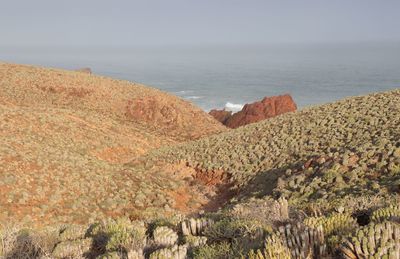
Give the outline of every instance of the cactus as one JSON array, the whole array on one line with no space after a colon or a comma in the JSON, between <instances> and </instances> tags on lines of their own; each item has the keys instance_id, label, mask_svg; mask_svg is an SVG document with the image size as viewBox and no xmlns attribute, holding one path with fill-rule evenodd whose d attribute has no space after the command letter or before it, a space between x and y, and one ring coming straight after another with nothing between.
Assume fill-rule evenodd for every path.
<instances>
[{"instance_id":1,"label":"cactus","mask_svg":"<svg viewBox=\"0 0 400 259\"><path fill-rule=\"evenodd\" d=\"M386 221L385 223L371 224L358 230L356 234L350 237L344 241L340 248L340 251L344 258L400 258L400 225L393 222Z\"/></svg>"},{"instance_id":2,"label":"cactus","mask_svg":"<svg viewBox=\"0 0 400 259\"><path fill-rule=\"evenodd\" d=\"M349 233L355 229L358 225L356 220L348 214L335 213L331 215L326 217L325 216L319 217L309 217L304 220L304 224L312 228L316 228L320 226L323 228L325 236L338 235L344 235Z\"/></svg>"},{"instance_id":3,"label":"cactus","mask_svg":"<svg viewBox=\"0 0 400 259\"><path fill-rule=\"evenodd\" d=\"M315 229L308 228L299 224L295 225L288 224L284 227L279 227L279 232L283 239L284 243L289 249L293 258L302 258L313 257L320 258L326 254L326 246L324 240L324 234L322 226Z\"/></svg>"},{"instance_id":4,"label":"cactus","mask_svg":"<svg viewBox=\"0 0 400 259\"><path fill-rule=\"evenodd\" d=\"M182 234L186 236L189 235L197 236L202 234L206 228L213 224L213 220L204 218L200 218L196 219L192 218L191 219L184 221L181 222L181 228Z\"/></svg>"},{"instance_id":5,"label":"cactus","mask_svg":"<svg viewBox=\"0 0 400 259\"><path fill-rule=\"evenodd\" d=\"M288 220L289 218L289 213L288 202L283 196L276 201L275 200L274 208L275 206L275 211L277 211L279 215L280 220L283 221Z\"/></svg>"},{"instance_id":6,"label":"cactus","mask_svg":"<svg viewBox=\"0 0 400 259\"><path fill-rule=\"evenodd\" d=\"M280 235L273 235L269 237L268 237L265 242L265 249L251 250L247 257L250 259L290 259L291 257L289 249L284 245L283 244L282 239L278 236Z\"/></svg>"},{"instance_id":7,"label":"cactus","mask_svg":"<svg viewBox=\"0 0 400 259\"><path fill-rule=\"evenodd\" d=\"M158 227L154 230L153 235L155 244L159 246L166 247L172 246L176 243L178 239L178 235L171 229L167 227L163 226L159 227Z\"/></svg>"},{"instance_id":8,"label":"cactus","mask_svg":"<svg viewBox=\"0 0 400 259\"><path fill-rule=\"evenodd\" d=\"M252 259L264 259L275 258L279 259L294 258L320 258L326 255L326 246L324 242L324 235L322 227L320 226L316 229L312 229L299 224L295 225L288 224L288 225L280 227L278 231L266 238L264 249L253 251L250 252L248 256Z\"/></svg>"},{"instance_id":9,"label":"cactus","mask_svg":"<svg viewBox=\"0 0 400 259\"><path fill-rule=\"evenodd\" d=\"M379 209L373 212L371 216L371 220L374 222L381 222L387 220L395 220L400 221L400 204L398 205L391 205L387 207Z\"/></svg>"},{"instance_id":10,"label":"cactus","mask_svg":"<svg viewBox=\"0 0 400 259\"><path fill-rule=\"evenodd\" d=\"M91 238L86 238L86 239L70 241L64 241L58 244L57 245L54 249L52 253L53 258L78 258L87 253L89 253L93 243Z\"/></svg>"},{"instance_id":11,"label":"cactus","mask_svg":"<svg viewBox=\"0 0 400 259\"><path fill-rule=\"evenodd\" d=\"M137 250L132 250L128 251L127 258L128 259L144 259L144 257L143 250L141 249L135 249Z\"/></svg>"},{"instance_id":12,"label":"cactus","mask_svg":"<svg viewBox=\"0 0 400 259\"><path fill-rule=\"evenodd\" d=\"M197 247L203 245L205 245L207 242L207 237L203 236L197 236L187 235L189 236L185 236L184 239L185 243L191 248Z\"/></svg>"},{"instance_id":13,"label":"cactus","mask_svg":"<svg viewBox=\"0 0 400 259\"><path fill-rule=\"evenodd\" d=\"M127 259L145 259L144 254L142 249L138 249L136 250L132 250L128 251L127 255Z\"/></svg>"},{"instance_id":14,"label":"cactus","mask_svg":"<svg viewBox=\"0 0 400 259\"><path fill-rule=\"evenodd\" d=\"M72 225L65 227L61 232L59 236L59 237L61 241L74 240L81 239L85 237L87 227L86 229L85 227L78 225Z\"/></svg>"},{"instance_id":15,"label":"cactus","mask_svg":"<svg viewBox=\"0 0 400 259\"><path fill-rule=\"evenodd\" d=\"M108 220L98 224L94 224L88 234L93 237L97 242L96 246L102 247L105 246L106 251L115 251L127 249L139 249L143 248L146 244L146 228L143 222L139 221L135 221L131 222L128 218L120 218L115 220Z\"/></svg>"},{"instance_id":16,"label":"cactus","mask_svg":"<svg viewBox=\"0 0 400 259\"><path fill-rule=\"evenodd\" d=\"M176 245L172 246L174 247L169 248L165 248L157 250L151 254L149 258L152 259L185 259L187 255L187 246L185 245L180 246Z\"/></svg>"},{"instance_id":17,"label":"cactus","mask_svg":"<svg viewBox=\"0 0 400 259\"><path fill-rule=\"evenodd\" d=\"M108 252L104 254L96 258L99 259L119 259L122 257L116 252Z\"/></svg>"}]
</instances>

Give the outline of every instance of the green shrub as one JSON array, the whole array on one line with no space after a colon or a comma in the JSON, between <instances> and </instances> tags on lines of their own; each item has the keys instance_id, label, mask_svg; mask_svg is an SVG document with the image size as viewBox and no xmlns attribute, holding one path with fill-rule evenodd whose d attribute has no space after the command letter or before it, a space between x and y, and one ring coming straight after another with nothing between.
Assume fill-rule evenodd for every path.
<instances>
[{"instance_id":1,"label":"green shrub","mask_svg":"<svg viewBox=\"0 0 400 259\"><path fill-rule=\"evenodd\" d=\"M121 218L114 220L109 220L100 224L97 224L92 227L91 234L97 240L97 244L100 248L104 246L104 249L108 251L113 251L128 250L132 248L140 248L144 246L146 238L146 229L142 222L132 222L126 218Z\"/></svg>"},{"instance_id":2,"label":"green shrub","mask_svg":"<svg viewBox=\"0 0 400 259\"><path fill-rule=\"evenodd\" d=\"M234 219L229 219L225 218L219 221L218 221L205 230L205 235L209 238L211 242L232 241L236 239L245 237L254 238L259 236L263 236L272 230L267 226L262 224L257 221L252 220Z\"/></svg>"}]
</instances>

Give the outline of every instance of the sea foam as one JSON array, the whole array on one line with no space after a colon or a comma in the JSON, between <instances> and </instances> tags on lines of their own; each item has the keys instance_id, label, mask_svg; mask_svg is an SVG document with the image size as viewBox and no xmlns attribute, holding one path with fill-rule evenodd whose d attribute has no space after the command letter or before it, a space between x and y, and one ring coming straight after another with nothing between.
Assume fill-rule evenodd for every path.
<instances>
[{"instance_id":1,"label":"sea foam","mask_svg":"<svg viewBox=\"0 0 400 259\"><path fill-rule=\"evenodd\" d=\"M231 111L233 112L237 112L241 110L242 110L242 109L244 105L242 104L237 104L229 102L228 101L225 105L225 110Z\"/></svg>"}]
</instances>

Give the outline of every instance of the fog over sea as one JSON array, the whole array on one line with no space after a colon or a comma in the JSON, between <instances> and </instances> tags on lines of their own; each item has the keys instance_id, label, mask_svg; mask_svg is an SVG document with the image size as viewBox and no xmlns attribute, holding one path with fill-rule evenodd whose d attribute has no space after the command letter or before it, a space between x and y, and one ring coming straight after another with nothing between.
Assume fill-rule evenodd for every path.
<instances>
[{"instance_id":1,"label":"fog over sea","mask_svg":"<svg viewBox=\"0 0 400 259\"><path fill-rule=\"evenodd\" d=\"M334 101L345 97L392 89L400 87L400 43L343 43L341 44L294 44L259 46L145 47L13 47L0 47L0 61L72 69L90 67L94 73L120 79L124 79L149 85L182 97L194 103L207 111L213 108L239 109L242 104L259 100L263 97L288 93L292 95L299 108Z\"/></svg>"}]
</instances>

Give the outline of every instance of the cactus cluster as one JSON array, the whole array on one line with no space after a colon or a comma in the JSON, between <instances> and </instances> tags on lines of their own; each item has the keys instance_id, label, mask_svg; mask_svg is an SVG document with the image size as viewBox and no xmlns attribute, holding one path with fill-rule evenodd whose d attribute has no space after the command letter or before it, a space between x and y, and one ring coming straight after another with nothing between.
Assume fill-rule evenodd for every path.
<instances>
[{"instance_id":1,"label":"cactus cluster","mask_svg":"<svg viewBox=\"0 0 400 259\"><path fill-rule=\"evenodd\" d=\"M198 247L206 244L207 242L207 237L203 236L196 236L188 235L184 237L184 242L187 243L190 248Z\"/></svg>"},{"instance_id":2,"label":"cactus cluster","mask_svg":"<svg viewBox=\"0 0 400 259\"><path fill-rule=\"evenodd\" d=\"M379 209L373 212L371 216L371 220L375 222L381 222L387 220L394 220L400 222L400 204L396 205L390 205L390 206Z\"/></svg>"},{"instance_id":3,"label":"cactus cluster","mask_svg":"<svg viewBox=\"0 0 400 259\"><path fill-rule=\"evenodd\" d=\"M278 232L282 238L285 245L288 247L293 258L306 258L312 256L318 258L323 257L326 253L326 245L324 241L324 233L322 227L318 227L314 229L303 226L299 224L295 225L289 224L284 227L280 227Z\"/></svg>"},{"instance_id":4,"label":"cactus cluster","mask_svg":"<svg viewBox=\"0 0 400 259\"><path fill-rule=\"evenodd\" d=\"M177 233L173 230L165 226L162 226L158 227L154 230L153 235L154 241L157 246L163 247L167 247L175 245L178 239L178 237Z\"/></svg>"},{"instance_id":5,"label":"cactus cluster","mask_svg":"<svg viewBox=\"0 0 400 259\"><path fill-rule=\"evenodd\" d=\"M288 220L289 218L289 208L287 199L283 198L285 197L281 197L277 200L276 200L274 205L275 209L279 215L280 220L283 221Z\"/></svg>"},{"instance_id":6,"label":"cactus cluster","mask_svg":"<svg viewBox=\"0 0 400 259\"><path fill-rule=\"evenodd\" d=\"M312 228L317 228L320 226L323 228L325 236L336 235L344 235L349 233L358 227L358 224L355 218L353 218L350 214L342 213L334 213L328 216L314 217L309 217L304 220L304 224Z\"/></svg>"},{"instance_id":7,"label":"cactus cluster","mask_svg":"<svg viewBox=\"0 0 400 259\"><path fill-rule=\"evenodd\" d=\"M200 235L203 233L205 229L213 224L213 220L212 219L204 218L200 218L194 219L196 218L190 218L192 219L186 220L181 222L181 230L183 235L188 236L186 235L191 235L195 236Z\"/></svg>"},{"instance_id":8,"label":"cactus cluster","mask_svg":"<svg viewBox=\"0 0 400 259\"><path fill-rule=\"evenodd\" d=\"M137 250L132 250L128 251L127 256L128 259L145 259L145 257L142 249L135 249Z\"/></svg>"},{"instance_id":9,"label":"cactus cluster","mask_svg":"<svg viewBox=\"0 0 400 259\"><path fill-rule=\"evenodd\" d=\"M341 246L340 251L344 258L354 259L359 258L388 258L392 259L400 258L400 225L396 223L387 221L382 223L374 224L372 223L356 232L356 234L345 240Z\"/></svg>"},{"instance_id":10,"label":"cactus cluster","mask_svg":"<svg viewBox=\"0 0 400 259\"><path fill-rule=\"evenodd\" d=\"M324 235L322 227L320 226L316 229L309 228L300 224L292 225L293 224L288 224L285 226L280 227L278 231L266 238L264 248L249 253L250 258L258 259L277 258L277 259L284 258L296 258L300 259L311 258L320 258L326 255L326 247L324 239Z\"/></svg>"},{"instance_id":11,"label":"cactus cluster","mask_svg":"<svg viewBox=\"0 0 400 259\"><path fill-rule=\"evenodd\" d=\"M174 246L167 248L160 249L155 251L156 252L151 253L149 258L152 259L185 259L187 255L187 247L186 245L182 245L178 246L179 245L174 245Z\"/></svg>"},{"instance_id":12,"label":"cactus cluster","mask_svg":"<svg viewBox=\"0 0 400 259\"><path fill-rule=\"evenodd\" d=\"M59 235L60 241L75 240L84 238L86 233L87 229L85 226L75 225L70 225L61 229L61 231Z\"/></svg>"},{"instance_id":13,"label":"cactus cluster","mask_svg":"<svg viewBox=\"0 0 400 259\"><path fill-rule=\"evenodd\" d=\"M250 259L291 259L291 254L289 248L283 244L282 239L277 235L272 235L266 239L264 249L252 250L249 252L248 257Z\"/></svg>"},{"instance_id":14,"label":"cactus cluster","mask_svg":"<svg viewBox=\"0 0 400 259\"><path fill-rule=\"evenodd\" d=\"M93 224L88 234L96 240L96 245L103 248L107 251L117 251L135 249L139 249L143 248L146 244L146 228L143 221L131 221L127 218L119 218L115 220L112 219L104 221L100 223Z\"/></svg>"},{"instance_id":15,"label":"cactus cluster","mask_svg":"<svg viewBox=\"0 0 400 259\"><path fill-rule=\"evenodd\" d=\"M89 253L93 245L93 239L89 238L84 238L86 239L70 240L61 242L57 244L52 253L53 258L77 258L82 255L85 255Z\"/></svg>"}]
</instances>

